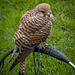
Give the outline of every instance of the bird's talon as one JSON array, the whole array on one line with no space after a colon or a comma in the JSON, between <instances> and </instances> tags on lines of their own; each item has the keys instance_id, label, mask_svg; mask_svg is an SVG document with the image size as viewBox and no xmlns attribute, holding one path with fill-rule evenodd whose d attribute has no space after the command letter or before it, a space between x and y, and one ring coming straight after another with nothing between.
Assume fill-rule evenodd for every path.
<instances>
[{"instance_id":1,"label":"bird's talon","mask_svg":"<svg viewBox=\"0 0 75 75\"><path fill-rule=\"evenodd\" d=\"M44 44L45 46L43 46L43 48L44 50L46 45L47 47L48 45L48 44Z\"/></svg>"},{"instance_id":2,"label":"bird's talon","mask_svg":"<svg viewBox=\"0 0 75 75\"><path fill-rule=\"evenodd\" d=\"M43 46L43 49L45 49L45 46Z\"/></svg>"},{"instance_id":3,"label":"bird's talon","mask_svg":"<svg viewBox=\"0 0 75 75\"><path fill-rule=\"evenodd\" d=\"M48 46L48 44L45 44L45 46Z\"/></svg>"}]
</instances>

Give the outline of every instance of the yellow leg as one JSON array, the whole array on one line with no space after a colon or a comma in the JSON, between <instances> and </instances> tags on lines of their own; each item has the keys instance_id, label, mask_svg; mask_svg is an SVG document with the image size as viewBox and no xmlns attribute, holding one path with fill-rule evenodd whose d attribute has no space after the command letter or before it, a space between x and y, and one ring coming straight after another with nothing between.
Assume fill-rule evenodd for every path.
<instances>
[{"instance_id":1,"label":"yellow leg","mask_svg":"<svg viewBox=\"0 0 75 75\"><path fill-rule=\"evenodd\" d=\"M43 49L45 49L45 46L43 46Z\"/></svg>"},{"instance_id":2,"label":"yellow leg","mask_svg":"<svg viewBox=\"0 0 75 75\"><path fill-rule=\"evenodd\" d=\"M48 44L45 44L45 46L48 46Z\"/></svg>"},{"instance_id":3,"label":"yellow leg","mask_svg":"<svg viewBox=\"0 0 75 75\"><path fill-rule=\"evenodd\" d=\"M43 49L45 49L45 46L48 46L48 44L44 44Z\"/></svg>"}]
</instances>

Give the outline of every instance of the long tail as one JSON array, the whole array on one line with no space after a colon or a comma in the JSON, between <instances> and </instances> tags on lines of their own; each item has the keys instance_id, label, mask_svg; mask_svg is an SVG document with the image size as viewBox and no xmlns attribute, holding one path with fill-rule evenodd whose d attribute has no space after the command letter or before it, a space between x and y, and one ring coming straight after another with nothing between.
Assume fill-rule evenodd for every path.
<instances>
[{"instance_id":1,"label":"long tail","mask_svg":"<svg viewBox=\"0 0 75 75\"><path fill-rule=\"evenodd\" d=\"M26 48L25 49L21 49L21 50L16 58L10 68L10 71L19 63L23 61L33 50Z\"/></svg>"},{"instance_id":2,"label":"long tail","mask_svg":"<svg viewBox=\"0 0 75 75\"><path fill-rule=\"evenodd\" d=\"M20 64L19 71L19 75L24 75L25 66L26 62L26 59L24 59Z\"/></svg>"}]
</instances>

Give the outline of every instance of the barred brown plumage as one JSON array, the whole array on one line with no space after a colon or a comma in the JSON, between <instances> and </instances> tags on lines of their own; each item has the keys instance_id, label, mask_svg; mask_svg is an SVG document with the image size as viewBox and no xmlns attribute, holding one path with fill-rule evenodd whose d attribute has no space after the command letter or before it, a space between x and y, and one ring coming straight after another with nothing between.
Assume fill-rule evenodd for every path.
<instances>
[{"instance_id":1,"label":"barred brown plumage","mask_svg":"<svg viewBox=\"0 0 75 75\"><path fill-rule=\"evenodd\" d=\"M48 37L51 32L52 26L54 20L53 16L51 12L50 5L45 3L41 3L43 4L40 4L33 9L29 11L28 11L25 13L24 14L21 19L19 28L15 34L14 39L15 37L15 41L16 47L18 47L20 49L19 53L17 57L14 61L10 69L10 70L18 64L18 63L22 63L24 60L25 62L26 57L36 48L38 47L42 48L42 47L46 41ZM22 67L21 66L23 65L21 64L20 65L20 74L22 71L22 69L21 69L22 68L24 68ZM45 12L42 12L43 11Z\"/></svg>"}]
</instances>

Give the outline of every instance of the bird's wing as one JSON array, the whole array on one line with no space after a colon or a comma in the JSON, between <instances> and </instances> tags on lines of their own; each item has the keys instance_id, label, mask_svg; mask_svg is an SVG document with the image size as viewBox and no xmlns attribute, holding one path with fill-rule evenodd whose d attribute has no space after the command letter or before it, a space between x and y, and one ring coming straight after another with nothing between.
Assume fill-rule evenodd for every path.
<instances>
[{"instance_id":1,"label":"bird's wing","mask_svg":"<svg viewBox=\"0 0 75 75\"><path fill-rule=\"evenodd\" d=\"M51 25L49 20L48 19L44 17L34 16L35 17L30 17L26 19L26 18L23 17L22 22L21 20L21 25L17 31L15 35L15 40L16 46L17 44L20 48L22 46L27 47L31 47L29 48L36 46L42 42L44 42L47 38L47 37L49 34L51 29Z\"/></svg>"},{"instance_id":2,"label":"bird's wing","mask_svg":"<svg viewBox=\"0 0 75 75\"><path fill-rule=\"evenodd\" d=\"M24 51L22 48L21 50L17 57L14 61L10 69L10 70L14 67L20 62L24 60L34 49L36 47L42 42L44 42L47 38L51 30L51 26L50 21L43 17L33 17L28 19L23 19L25 20L21 22L22 24L18 30L17 31L15 35L15 41L16 45L20 46L21 48L24 47Z\"/></svg>"},{"instance_id":3,"label":"bird's wing","mask_svg":"<svg viewBox=\"0 0 75 75\"><path fill-rule=\"evenodd\" d=\"M18 55L15 59L10 68L10 71L19 63L26 59L26 57L34 50L26 48L25 49L21 49L21 50Z\"/></svg>"}]
</instances>

